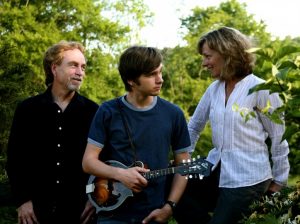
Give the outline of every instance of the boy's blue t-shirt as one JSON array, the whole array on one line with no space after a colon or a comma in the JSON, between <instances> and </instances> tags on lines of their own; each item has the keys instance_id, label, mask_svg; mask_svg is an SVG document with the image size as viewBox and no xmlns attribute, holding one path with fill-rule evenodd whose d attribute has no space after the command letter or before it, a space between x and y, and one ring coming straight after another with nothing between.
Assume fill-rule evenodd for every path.
<instances>
[{"instance_id":1,"label":"boy's blue t-shirt","mask_svg":"<svg viewBox=\"0 0 300 224\"><path fill-rule=\"evenodd\" d=\"M119 107L116 99L105 102L100 106L91 125L88 142L102 148L100 156L101 160L115 160L120 162L127 166L132 165L136 154L137 160L142 161L151 170L155 170L167 168L169 163L169 153L172 149L174 153L187 152L190 148L190 141L186 121L183 113L179 107L159 97L154 97L153 103L145 109L140 109L136 108L127 102L123 96L120 101L122 112L127 122L132 140L136 150L131 148L129 138L122 120ZM165 184L166 176L148 180L148 186L141 192L137 194L130 200L113 212L117 217L135 217L139 216L142 219L150 213L154 209L159 208L165 203Z\"/></svg>"}]
</instances>

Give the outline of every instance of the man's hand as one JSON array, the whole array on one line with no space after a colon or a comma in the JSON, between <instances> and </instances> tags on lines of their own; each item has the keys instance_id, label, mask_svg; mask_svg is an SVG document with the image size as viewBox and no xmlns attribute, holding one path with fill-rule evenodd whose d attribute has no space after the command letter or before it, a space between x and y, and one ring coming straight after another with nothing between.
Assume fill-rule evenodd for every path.
<instances>
[{"instance_id":1,"label":"man's hand","mask_svg":"<svg viewBox=\"0 0 300 224\"><path fill-rule=\"evenodd\" d=\"M278 192L282 189L283 186L274 182L270 182L272 183L269 185L268 191L273 193Z\"/></svg>"},{"instance_id":2,"label":"man's hand","mask_svg":"<svg viewBox=\"0 0 300 224\"><path fill-rule=\"evenodd\" d=\"M161 209L156 209L151 212L142 222L144 224L146 224L153 220L159 223L167 223L167 222L172 215L172 209L169 204L165 204Z\"/></svg>"},{"instance_id":3,"label":"man's hand","mask_svg":"<svg viewBox=\"0 0 300 224\"><path fill-rule=\"evenodd\" d=\"M141 174L142 173L148 172L149 170L144 168L138 167L131 167L133 168L123 169L119 169L119 175L118 180L123 183L126 187L130 189L134 192L136 193L141 192L144 187L146 187L148 182L147 181Z\"/></svg>"},{"instance_id":4,"label":"man's hand","mask_svg":"<svg viewBox=\"0 0 300 224\"><path fill-rule=\"evenodd\" d=\"M88 221L91 221L92 217L93 219L95 214L95 209L94 207L89 200L88 200L86 204L85 208L81 215L80 219L80 223L82 224L86 224L90 222Z\"/></svg>"},{"instance_id":5,"label":"man's hand","mask_svg":"<svg viewBox=\"0 0 300 224\"><path fill-rule=\"evenodd\" d=\"M18 216L18 224L39 224L39 223L36 217L34 212L33 207L32 201L28 201L17 208Z\"/></svg>"}]
</instances>

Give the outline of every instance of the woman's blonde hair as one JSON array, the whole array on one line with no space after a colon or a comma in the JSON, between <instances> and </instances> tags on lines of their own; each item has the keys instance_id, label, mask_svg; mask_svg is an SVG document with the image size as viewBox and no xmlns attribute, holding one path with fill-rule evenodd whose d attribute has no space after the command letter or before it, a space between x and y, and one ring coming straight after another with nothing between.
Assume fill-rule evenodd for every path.
<instances>
[{"instance_id":1,"label":"woman's blonde hair","mask_svg":"<svg viewBox=\"0 0 300 224\"><path fill-rule=\"evenodd\" d=\"M198 43L198 51L202 56L203 45L206 43L209 48L216 51L223 57L224 61L224 66L220 76L220 80L230 80L234 78L242 78L252 73L255 61L255 55L247 51L252 48L252 44L249 38L236 29L228 27L221 27L221 28L211 31L207 33L201 37Z\"/></svg>"}]
</instances>

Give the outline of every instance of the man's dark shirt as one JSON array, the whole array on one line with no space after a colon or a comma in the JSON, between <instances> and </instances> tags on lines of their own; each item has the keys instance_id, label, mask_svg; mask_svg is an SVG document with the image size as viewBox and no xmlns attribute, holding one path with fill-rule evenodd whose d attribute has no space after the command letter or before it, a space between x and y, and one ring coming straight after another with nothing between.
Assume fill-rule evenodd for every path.
<instances>
[{"instance_id":1,"label":"man's dark shirt","mask_svg":"<svg viewBox=\"0 0 300 224\"><path fill-rule=\"evenodd\" d=\"M69 221L66 223L79 223L79 217L83 209L87 199L85 192L85 186L89 176L82 171L82 159L87 142L87 137L91 121L99 105L76 93L63 113L61 109L52 99L50 87L46 92L37 96L28 99L19 104L16 110L11 130L8 147L7 170L13 192L18 207L29 200L33 201L35 213L45 220L40 223L51 223L51 215L56 214L60 220L54 223L64 223L64 219Z\"/></svg>"}]
</instances>

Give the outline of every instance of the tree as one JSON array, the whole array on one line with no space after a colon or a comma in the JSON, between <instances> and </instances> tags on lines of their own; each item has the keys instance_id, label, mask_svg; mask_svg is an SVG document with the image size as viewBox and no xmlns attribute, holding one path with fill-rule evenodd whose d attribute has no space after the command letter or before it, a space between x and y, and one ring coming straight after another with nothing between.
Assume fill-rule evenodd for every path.
<instances>
[{"instance_id":1,"label":"tree","mask_svg":"<svg viewBox=\"0 0 300 224\"><path fill-rule=\"evenodd\" d=\"M42 63L43 54L48 47L62 39L78 41L84 44L87 50L86 56L88 64L86 81L83 86L81 92L85 95L100 103L104 100L120 94L121 83L116 70L116 61L118 53L133 41L131 34L143 26L151 15L141 0L126 1L122 0L68 0L64 1L60 0L49 1L37 0L0 0L0 35L1 39L0 46L0 97L1 101L0 110L1 119L0 126L0 174L3 174L3 164L6 158L6 147L13 114L17 103L21 100L45 90L44 75ZM119 15L126 15L128 19L122 19ZM113 86L118 89L111 88Z\"/></svg>"},{"instance_id":2,"label":"tree","mask_svg":"<svg viewBox=\"0 0 300 224\"><path fill-rule=\"evenodd\" d=\"M262 21L258 22L255 20L252 14L249 15L247 12L245 3L240 3L236 0L230 0L221 3L218 7L212 6L214 7L203 8L197 7L192 10L193 11L192 15L185 18L181 19L182 25L188 32L184 38L190 46L196 47L200 35L222 26L226 26L235 28L239 30L243 33L250 36L255 37L255 38L259 45L266 43L270 40L270 34L266 32L266 25Z\"/></svg>"},{"instance_id":3,"label":"tree","mask_svg":"<svg viewBox=\"0 0 300 224\"><path fill-rule=\"evenodd\" d=\"M219 6L205 8L197 7L192 10L192 15L186 17L181 19L181 26L187 31L184 38L188 45L181 47L178 46L173 49L164 49L165 55L165 60L164 62L166 70L164 73L165 80L164 84L166 88L164 88L163 95L172 101L178 103L185 111L187 119L191 116L196 107L199 100L208 86L212 81L209 74L201 67L201 57L197 51L197 43L201 35L213 29L223 26L233 27L254 38L256 42L263 45L270 42L271 35L265 31L266 25L262 22L258 22L254 20L253 15L249 15L246 10L246 4L234 0L230 0L226 2L222 2ZM206 154L212 146L209 124L202 134L196 149L196 153L202 154Z\"/></svg>"}]
</instances>

